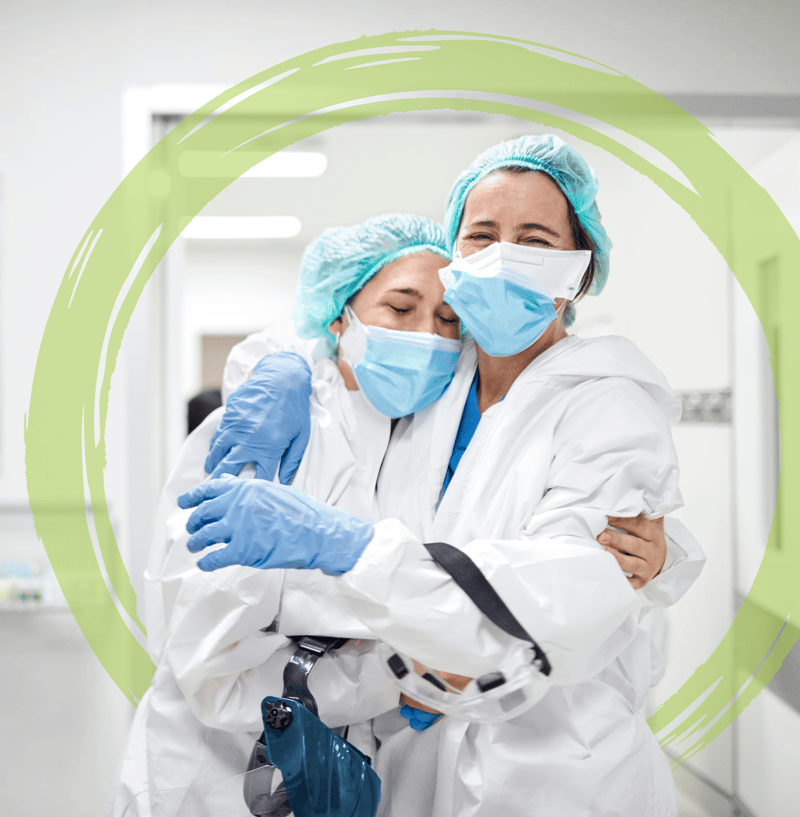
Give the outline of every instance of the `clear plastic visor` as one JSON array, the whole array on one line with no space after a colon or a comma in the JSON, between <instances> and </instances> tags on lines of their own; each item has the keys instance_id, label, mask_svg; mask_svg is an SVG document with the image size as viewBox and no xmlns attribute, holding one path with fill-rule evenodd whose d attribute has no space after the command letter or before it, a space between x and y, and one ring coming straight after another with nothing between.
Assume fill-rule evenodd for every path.
<instances>
[{"instance_id":1,"label":"clear plastic visor","mask_svg":"<svg viewBox=\"0 0 800 817\"><path fill-rule=\"evenodd\" d=\"M471 680L463 689L459 689L446 681L444 677L435 670L416 661L385 644L380 644L380 653L385 670L398 688L414 701L460 720L482 723L506 721L518 716L537 703L551 687L551 681L533 663L518 665L511 669L499 670Z\"/></svg>"}]
</instances>

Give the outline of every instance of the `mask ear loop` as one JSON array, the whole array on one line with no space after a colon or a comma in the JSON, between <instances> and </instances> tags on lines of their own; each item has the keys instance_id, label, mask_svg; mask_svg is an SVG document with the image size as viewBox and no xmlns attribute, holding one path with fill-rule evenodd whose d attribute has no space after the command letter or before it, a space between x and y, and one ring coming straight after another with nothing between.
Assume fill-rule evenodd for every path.
<instances>
[{"instance_id":1,"label":"mask ear loop","mask_svg":"<svg viewBox=\"0 0 800 817\"><path fill-rule=\"evenodd\" d=\"M349 303L345 303L338 318L342 320L342 327L339 333L334 335L336 340L335 349L337 360L339 360L341 339L345 332L354 322L359 320Z\"/></svg>"},{"instance_id":2,"label":"mask ear loop","mask_svg":"<svg viewBox=\"0 0 800 817\"><path fill-rule=\"evenodd\" d=\"M348 302L344 306L340 317L347 322L347 326L343 326L341 334L343 335L344 333L352 324L361 322L357 315Z\"/></svg>"},{"instance_id":3,"label":"mask ear loop","mask_svg":"<svg viewBox=\"0 0 800 817\"><path fill-rule=\"evenodd\" d=\"M557 315L563 322L564 314L570 304L574 305L577 299L575 298L568 299L564 297L562 305L555 311ZM585 280L586 271L585 271L578 288L579 293L583 284L584 278ZM588 272L588 265L587 270Z\"/></svg>"},{"instance_id":4,"label":"mask ear loop","mask_svg":"<svg viewBox=\"0 0 800 817\"><path fill-rule=\"evenodd\" d=\"M329 329L329 333L333 336L334 340L331 357L334 363L338 363L340 355L340 342L342 331L341 329L338 333ZM341 313L339 318L342 318Z\"/></svg>"},{"instance_id":5,"label":"mask ear loop","mask_svg":"<svg viewBox=\"0 0 800 817\"><path fill-rule=\"evenodd\" d=\"M573 303L573 299L562 299L562 304L555 310L558 318L563 319L563 314L569 304Z\"/></svg>"},{"instance_id":6,"label":"mask ear loop","mask_svg":"<svg viewBox=\"0 0 800 817\"><path fill-rule=\"evenodd\" d=\"M340 348L341 340L346 332L359 320L349 303L346 303L343 308L341 314L342 324L342 328L337 340L337 352ZM347 359L347 354L344 357L345 362L352 367L350 363Z\"/></svg>"}]
</instances>

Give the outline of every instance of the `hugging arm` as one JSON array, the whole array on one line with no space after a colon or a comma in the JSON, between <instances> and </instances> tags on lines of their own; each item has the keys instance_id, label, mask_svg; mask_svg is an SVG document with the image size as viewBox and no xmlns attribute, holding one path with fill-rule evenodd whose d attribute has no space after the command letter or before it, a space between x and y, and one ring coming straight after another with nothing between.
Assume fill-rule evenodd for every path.
<instances>
[{"instance_id":1,"label":"hugging arm","mask_svg":"<svg viewBox=\"0 0 800 817\"><path fill-rule=\"evenodd\" d=\"M207 726L228 731L260 731L260 702L266 694L281 695L283 688L283 671L296 648L289 635L340 635L355 639L318 660L309 682L323 721L331 727L360 722L397 706L397 691L388 683L367 629L357 624L343 605L331 609L313 633L296 633L281 615L286 593L314 594L315 582L306 587L296 581L287 589L286 570L263 571L237 565L209 573L198 570L193 556L186 546L189 535L185 528L188 512L176 508L169 522L175 541L161 581L168 621L164 656L196 717ZM257 480L240 481L255 484Z\"/></svg>"},{"instance_id":2,"label":"hugging arm","mask_svg":"<svg viewBox=\"0 0 800 817\"><path fill-rule=\"evenodd\" d=\"M634 591L614 559L594 540L611 517L662 516L680 506L677 465L667 422L638 387L604 381L593 384L582 399L573 401L561 425L563 437L554 441L555 454L544 495L515 538L477 539L463 546L524 627L551 657L554 683L572 683L595 673L615 658L634 637L642 598ZM431 667L476 678L502 666L530 660L527 645L497 629L430 559L422 541L395 519L376 523L373 538L352 570L337 579L355 614L388 643Z\"/></svg>"},{"instance_id":3,"label":"hugging arm","mask_svg":"<svg viewBox=\"0 0 800 817\"><path fill-rule=\"evenodd\" d=\"M614 560L594 541L609 517L665 514L680 504L675 456L666 422L648 406L646 397L634 390L629 395L593 394L570 410L567 435L555 445L556 454L545 494L516 539L477 539L464 547L535 639L554 654L555 677L566 683L612 660L632 638L641 601ZM498 631L431 561L421 541L397 520L383 520L370 531L365 528L344 563L339 552L324 555L327 534L341 527L341 513L290 494L292 489L262 484L258 489L265 497L258 540L263 544L258 560L260 567L280 567L297 556L266 544L275 538L273 521L288 515L289 505L300 499L308 516L304 524L324 534L315 538L317 551L303 564L340 575L339 584L355 615L380 637L428 665L474 678L528 653L526 644ZM222 537L232 539L227 548L239 548L235 526ZM620 423L620 404L625 405L631 417ZM474 647L468 653L458 646L466 643Z\"/></svg>"}]
</instances>

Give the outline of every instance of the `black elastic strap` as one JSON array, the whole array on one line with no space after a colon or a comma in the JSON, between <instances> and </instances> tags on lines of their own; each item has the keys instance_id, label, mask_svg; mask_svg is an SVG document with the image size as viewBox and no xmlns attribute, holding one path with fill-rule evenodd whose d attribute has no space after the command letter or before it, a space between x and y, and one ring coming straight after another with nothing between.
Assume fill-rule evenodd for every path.
<instances>
[{"instance_id":1,"label":"black elastic strap","mask_svg":"<svg viewBox=\"0 0 800 817\"><path fill-rule=\"evenodd\" d=\"M333 649L338 649L346 643L349 639L332 636L311 636L305 635L301 636L297 635L288 637L296 644L303 644L304 648L313 651L321 650L323 652Z\"/></svg>"},{"instance_id":2,"label":"black elastic strap","mask_svg":"<svg viewBox=\"0 0 800 817\"><path fill-rule=\"evenodd\" d=\"M519 639L528 641L533 645L534 661L545 676L551 673L551 666L544 651L522 626L477 566L464 552L445 542L423 543L434 561L451 576L456 583L470 598L487 618L502 630Z\"/></svg>"},{"instance_id":3,"label":"black elastic strap","mask_svg":"<svg viewBox=\"0 0 800 817\"><path fill-rule=\"evenodd\" d=\"M317 660L330 650L337 649L345 643L347 639L332 637L311 636L291 637L299 646L285 667L283 675L284 687L282 697L297 701L314 714L318 716L318 709L315 700L308 687L308 677L310 672Z\"/></svg>"}]
</instances>

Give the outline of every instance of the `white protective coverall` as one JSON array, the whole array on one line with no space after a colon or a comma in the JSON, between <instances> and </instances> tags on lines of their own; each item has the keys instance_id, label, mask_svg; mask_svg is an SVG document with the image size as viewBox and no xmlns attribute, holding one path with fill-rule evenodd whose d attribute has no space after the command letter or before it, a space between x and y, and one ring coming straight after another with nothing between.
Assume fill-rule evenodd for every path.
<instances>
[{"instance_id":1,"label":"white protective coverall","mask_svg":"<svg viewBox=\"0 0 800 817\"><path fill-rule=\"evenodd\" d=\"M188 438L162 494L156 530L147 568L145 618L148 630L148 648L157 668L150 688L140 702L130 732L109 814L118 817L132 796L149 789L151 796L139 796L130 817L175 817L189 813L193 795L184 802L160 791L199 785L244 773L254 741L262 731L260 703L266 694L282 694L282 671L296 648L286 635L336 635L355 639L317 662L308 682L328 725L356 724L398 706L399 694L381 667L368 629L351 615L344 600L331 585L333 580L317 571L230 568L206 574L196 568L197 556L186 549L186 522L192 511L177 508L177 496L208 478L203 469L211 439L224 413L222 407L211 414ZM376 411L360 392L347 392L335 364L325 359L313 368L312 435L293 483L314 497L367 519L373 518L377 473L389 440L390 420ZM225 398L242 381L262 355L292 345L273 333L243 342L231 356L224 383ZM218 789L226 803L217 803L213 786L202 797L209 811L223 806L231 817L250 815L240 795L230 802L231 785ZM348 738L369 755L376 751L368 726L350 730ZM255 360L248 353L250 347L258 350ZM190 817L203 817L192 808Z\"/></svg>"},{"instance_id":2,"label":"white protective coverall","mask_svg":"<svg viewBox=\"0 0 800 817\"><path fill-rule=\"evenodd\" d=\"M239 773L260 728L259 700L269 692L280 691L282 668L294 650L281 635L260 630L275 618L280 632L364 636L370 633L342 607L341 590L378 632L385 628L392 644L407 650L410 632L444 649L445 662L418 655L438 667L473 675L508 661L528 660L526 647L476 615L471 602L417 549L420 541L399 520L379 523L374 539L347 580L326 578L316 571L269 571L229 568L210 575L199 572L184 545L188 535L183 528L189 513L174 510L175 497L204 478L202 467L219 414L189 440L164 495L165 511L171 514L166 542L155 542L148 580L156 598L147 610L157 610L162 586L165 609L158 633L147 616L159 672L136 717L140 723L132 738L137 751L128 753L131 775L156 788L184 785ZM436 798L436 814L461 813L450 805L462 796L452 785L463 764L467 725L446 717L421 734L411 730L397 712L397 693L386 685L374 654L359 641L319 661L309 681L324 721L333 726L379 715L372 725L382 744L375 766L384 784L380 815L429 814ZM474 367L474 351L468 351L445 398L453 417L437 421L450 439L440 438L414 460L406 437L429 424L437 412L427 410L414 425L403 419L392 457L410 484L407 499L424 485L437 497L449 455ZM315 447L314 433L294 485L364 517L372 515L343 500L355 474L375 473L386 444L374 446L367 453L366 471L361 471L353 449L341 459L343 448ZM601 611L605 625L592 629L595 639L607 631L623 646L637 634L631 623L639 602L613 559L585 541L583 529L576 548L558 547L573 556L573 564L588 560L585 575L598 568L622 580L617 600ZM639 594L664 605L676 602L700 570L693 537L670 521L668 568ZM432 590L425 583L433 581L450 607L464 607L478 660L464 663L449 634L441 640L433 636L446 632L436 612L424 608ZM384 472L381 480L383 504L408 527L417 527L427 542L436 504L421 497L413 509ZM228 394L262 356L276 349L268 331L245 341L233 353L226 369L225 390ZM391 591L401 604L392 616L371 600L369 573L385 585L391 572L373 564L377 553L394 542L400 550L387 561L400 569ZM568 640L568 622L552 643L509 601L513 610L545 648L557 651L558 636ZM410 603L417 593L398 559L406 565L421 557L419 604ZM335 411L326 415L351 432L364 430ZM433 451L429 479L414 479ZM315 450L324 453L317 470L311 468ZM597 533L605 524L604 514L596 513ZM352 487L368 489L371 477ZM336 438L332 423L320 425ZM546 473L552 455L540 464ZM488 424L480 423L476 442ZM372 502L371 494L355 503ZM462 463L469 463L472 444ZM497 578L482 564L492 582ZM481 733L502 727L481 727Z\"/></svg>"},{"instance_id":3,"label":"white protective coverall","mask_svg":"<svg viewBox=\"0 0 800 817\"><path fill-rule=\"evenodd\" d=\"M681 412L660 371L630 342L617 336L585 340L571 335L542 354L518 377L503 401L486 410L438 508L438 500L463 407L477 365L474 345L463 353L453 382L439 402L396 427L381 473L378 492L382 521L354 569L336 579L358 617L381 639L432 667L473 677L530 657L529 648L490 623L431 559L421 542L443 541L462 548L480 568L524 627L544 649L552 663L554 687L528 712L502 723L475 724L444 717L428 730L439 742L434 792L417 813L441 817L675 817L674 785L666 760L640 711L647 691L663 672L663 663L639 623L645 606L677 600L698 575L705 557L690 535L670 527L682 547L672 546L671 568L641 591L633 591L611 555L603 552L595 539L611 515L659 517L679 508L678 469L669 427ZM380 752L393 750L389 739Z\"/></svg>"}]
</instances>

